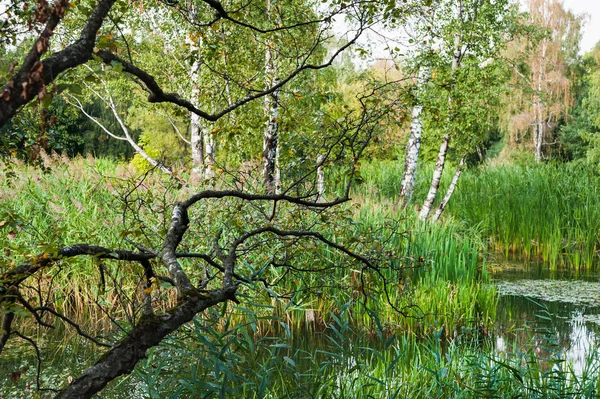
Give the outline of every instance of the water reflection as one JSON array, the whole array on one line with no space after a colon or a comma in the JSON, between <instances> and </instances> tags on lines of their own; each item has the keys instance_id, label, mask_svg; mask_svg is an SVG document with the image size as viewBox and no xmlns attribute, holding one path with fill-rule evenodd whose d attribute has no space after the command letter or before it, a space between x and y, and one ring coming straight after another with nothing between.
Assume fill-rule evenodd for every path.
<instances>
[{"instance_id":1,"label":"water reflection","mask_svg":"<svg viewBox=\"0 0 600 399\"><path fill-rule=\"evenodd\" d=\"M500 295L500 299L497 311L497 320L494 328L496 352L533 352L540 358L562 358L572 365L575 372L580 375L584 372L589 354L597 347L600 337L600 286L597 275L587 274L552 273L535 268L525 270L504 272L493 276Z\"/></svg>"}]
</instances>

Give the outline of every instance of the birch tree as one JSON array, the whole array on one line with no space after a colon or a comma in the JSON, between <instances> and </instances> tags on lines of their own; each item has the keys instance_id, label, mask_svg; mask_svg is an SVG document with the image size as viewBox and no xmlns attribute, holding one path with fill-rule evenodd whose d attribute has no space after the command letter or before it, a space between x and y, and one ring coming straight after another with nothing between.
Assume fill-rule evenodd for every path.
<instances>
[{"instance_id":1,"label":"birch tree","mask_svg":"<svg viewBox=\"0 0 600 399\"><path fill-rule=\"evenodd\" d=\"M553 140L559 121L566 119L573 104L572 83L568 76L569 65L577 56L581 34L582 17L565 10L558 0L531 0L527 2L528 10L528 23L540 29L540 34L524 37L511 43L508 54L513 57L520 57L525 68L514 67L514 76L515 90L506 99L506 111L503 118L503 122L508 134L510 144L514 146L520 145L529 137L535 160L539 162L544 159L548 146Z\"/></svg>"},{"instance_id":2,"label":"birch tree","mask_svg":"<svg viewBox=\"0 0 600 399\"><path fill-rule=\"evenodd\" d=\"M443 137L439 152L437 158L430 188L421 208L419 215L419 219L427 219L435 200L443 172L450 139L450 132L446 132ZM463 46L463 34L459 29L454 35L453 51L452 55L451 74L454 75L460 66L464 51ZM458 4L454 8L454 23L462 27L464 23L463 1L459 0ZM450 107L452 104L452 95L447 99ZM478 8L478 3L473 6ZM478 12L474 10L475 16ZM455 77L451 76L451 80Z\"/></svg>"},{"instance_id":3,"label":"birch tree","mask_svg":"<svg viewBox=\"0 0 600 399\"><path fill-rule=\"evenodd\" d=\"M266 127L264 132L263 145L263 179L266 191L270 193L279 193L281 188L279 162L279 97L280 91L277 90L265 97L265 105ZM269 87L277 84L279 80L277 77L278 71L278 64L275 40L273 38L268 41L266 45L265 58L265 86ZM280 23L279 12L277 9L277 3L273 4L273 0L266 0L266 10L267 18L274 21L278 26Z\"/></svg>"},{"instance_id":4,"label":"birch tree","mask_svg":"<svg viewBox=\"0 0 600 399\"><path fill-rule=\"evenodd\" d=\"M420 65L416 84L416 103L412 109L411 120L408 143L406 147L405 164L401 185L399 200L403 206L411 202L415 183L419 153L421 142L423 126L422 114L423 110L422 97L426 89L426 85L430 78L430 67L425 61ZM422 44L419 49L424 59L427 59L427 54L431 49L431 37L427 35L422 39Z\"/></svg>"},{"instance_id":5,"label":"birch tree","mask_svg":"<svg viewBox=\"0 0 600 399\"><path fill-rule=\"evenodd\" d=\"M445 89L444 104L438 104L437 111L443 110L440 115L445 115L442 124L438 117L436 122L442 135L441 141L429 190L419 213L420 219L427 219L433 207L446 163L451 140L461 140L459 131L465 131L461 118L461 102L456 100L456 96L463 95L457 91L457 80L466 78L468 74L477 73L478 66L484 66L486 60L493 59L499 55L511 34L512 18L514 11L507 0L498 2L461 0L457 2L440 3L437 14L440 20L432 21L431 26L437 26L439 30L433 32L438 41L434 63L443 80L440 87ZM467 58L472 66L465 71L461 71ZM448 73L440 73L446 67Z\"/></svg>"},{"instance_id":6,"label":"birch tree","mask_svg":"<svg viewBox=\"0 0 600 399\"><path fill-rule=\"evenodd\" d=\"M205 150L206 132L206 128L204 128L202 119L196 113L190 113L190 140L192 163L192 178L201 178L205 176L205 168L209 168L206 162L206 158L211 156L214 157L214 153L209 155ZM191 96L196 106L200 106L200 55L201 38L191 34L189 40L190 51L193 61L190 71L190 76L193 87L192 88Z\"/></svg>"}]
</instances>

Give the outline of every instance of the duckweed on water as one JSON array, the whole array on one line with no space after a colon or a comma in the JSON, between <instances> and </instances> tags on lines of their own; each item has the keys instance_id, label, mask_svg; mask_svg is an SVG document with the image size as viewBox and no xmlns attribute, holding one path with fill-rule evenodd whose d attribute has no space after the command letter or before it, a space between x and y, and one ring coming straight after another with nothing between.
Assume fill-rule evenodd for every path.
<instances>
[{"instance_id":1,"label":"duckweed on water","mask_svg":"<svg viewBox=\"0 0 600 399\"><path fill-rule=\"evenodd\" d=\"M600 306L600 282L591 282L572 280L530 280L525 279L513 281L500 281L495 284L500 295L507 295L522 296L545 301L566 303L591 307L595 307Z\"/></svg>"}]
</instances>

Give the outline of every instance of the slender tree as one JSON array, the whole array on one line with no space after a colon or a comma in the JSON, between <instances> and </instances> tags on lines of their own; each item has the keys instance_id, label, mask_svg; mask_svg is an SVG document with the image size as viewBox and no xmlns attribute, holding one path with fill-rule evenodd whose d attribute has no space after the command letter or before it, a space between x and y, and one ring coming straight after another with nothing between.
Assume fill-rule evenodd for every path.
<instances>
[{"instance_id":1,"label":"slender tree","mask_svg":"<svg viewBox=\"0 0 600 399\"><path fill-rule=\"evenodd\" d=\"M265 97L265 106L266 126L263 139L263 178L266 191L272 193L276 193L280 191L281 187L279 161L279 101L280 90L277 90ZM278 63L275 40L273 38L267 42L265 54L265 79L266 87L276 85L278 81ZM266 0L266 11L268 19L272 19L278 24L280 24L279 11L277 8L277 4L273 4L272 0Z\"/></svg>"},{"instance_id":2,"label":"slender tree","mask_svg":"<svg viewBox=\"0 0 600 399\"><path fill-rule=\"evenodd\" d=\"M419 219L427 219L431 210L437 194L445 165L446 157L448 150L450 138L450 132L446 132L442 138L442 141L437 158L430 188L419 214ZM454 38L451 69L451 74L452 78L461 64L462 59L464 55L463 33L460 29L454 33ZM454 9L454 21L461 27L464 23L463 1L459 0ZM451 94L448 99L449 107L451 107L453 100ZM473 6L478 8L478 3ZM478 11L474 11L475 16ZM450 110L449 115L452 115Z\"/></svg>"},{"instance_id":3,"label":"slender tree","mask_svg":"<svg viewBox=\"0 0 600 399\"><path fill-rule=\"evenodd\" d=\"M524 141L526 136L530 136L535 160L539 162L544 158L548 142L552 141L560 121L567 118L569 111L573 104L572 83L569 77L569 66L577 56L581 34L582 17L565 10L558 0L530 0L528 4L528 22L539 30L539 34L526 36L512 42L508 51L510 57L519 57L525 68L514 67L515 90L506 99L506 110L503 119L509 138L509 143L514 146Z\"/></svg>"},{"instance_id":4,"label":"slender tree","mask_svg":"<svg viewBox=\"0 0 600 399\"><path fill-rule=\"evenodd\" d=\"M463 142L473 142L472 136L482 133L480 129L472 128L479 124L462 117L472 114L473 105L482 103L476 98L487 90L484 84L476 86L483 91L477 92L458 83L468 81L475 82L479 78L483 79L489 62L499 57L506 41L510 39L513 31L515 9L506 1L490 2L492 1L463 0L456 2L442 2L438 11L439 21L431 22L432 27L438 25L438 30L433 30L439 49L432 62L436 67L438 86L444 89L443 97L429 96L435 104L436 114L429 119L442 135L433 175L428 193L419 213L421 220L429 217L435 201L452 141L459 145ZM465 149L466 153L475 151L476 147ZM470 68L463 67L467 60ZM462 93L458 87L468 91Z\"/></svg>"},{"instance_id":5,"label":"slender tree","mask_svg":"<svg viewBox=\"0 0 600 399\"><path fill-rule=\"evenodd\" d=\"M422 114L423 110L422 97L426 89L425 87L431 76L430 66L424 63L419 68L416 86L416 103L412 109L410 129L408 142L406 148L405 165L401 184L401 188L398 200L405 206L411 201L414 190L420 146L422 137L423 123ZM431 38L426 36L423 40L423 44L419 47L423 56L427 59L427 54L431 49Z\"/></svg>"}]
</instances>

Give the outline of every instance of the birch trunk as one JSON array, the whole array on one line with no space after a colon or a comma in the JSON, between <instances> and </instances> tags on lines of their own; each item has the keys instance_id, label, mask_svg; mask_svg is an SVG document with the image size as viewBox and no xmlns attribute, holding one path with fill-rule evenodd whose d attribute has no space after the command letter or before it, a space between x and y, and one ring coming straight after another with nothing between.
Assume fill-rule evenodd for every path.
<instances>
[{"instance_id":1,"label":"birch trunk","mask_svg":"<svg viewBox=\"0 0 600 399\"><path fill-rule=\"evenodd\" d=\"M263 178L266 191L270 193L279 193L280 189L280 174L278 166L279 151L278 124L278 100L279 90L277 90L268 96L268 108L267 113L268 117L267 126L264 133L263 148Z\"/></svg>"},{"instance_id":2,"label":"birch trunk","mask_svg":"<svg viewBox=\"0 0 600 399\"><path fill-rule=\"evenodd\" d=\"M202 123L200 117L194 113L190 113L190 136L192 160L192 179L197 180L203 175L205 154L204 151L204 139ZM193 85L191 98L197 107L198 106L200 93L199 87L200 73L200 63L199 46L197 46L194 40L189 40L190 49L195 58L195 59L190 71L190 77Z\"/></svg>"},{"instance_id":3,"label":"birch trunk","mask_svg":"<svg viewBox=\"0 0 600 399\"><path fill-rule=\"evenodd\" d=\"M215 167L215 141L214 134L207 129L203 129L203 138L205 146L204 161L205 168L204 171L204 178L208 180L215 177L214 165Z\"/></svg>"},{"instance_id":4,"label":"birch trunk","mask_svg":"<svg viewBox=\"0 0 600 399\"><path fill-rule=\"evenodd\" d=\"M450 139L450 134L446 133L443 138L442 141L436 162L435 170L433 176L429 191L419 214L419 219L424 220L428 218L435 200L443 172ZM460 66L462 55L462 38L460 33L456 33L454 40L454 50L452 62L452 69L453 75ZM462 1L460 1L456 9L456 19L462 22ZM449 103L450 113L451 115L452 96L449 96ZM449 124L452 120L448 120Z\"/></svg>"},{"instance_id":5,"label":"birch trunk","mask_svg":"<svg viewBox=\"0 0 600 399\"><path fill-rule=\"evenodd\" d=\"M419 218L423 220L428 218L437 194L439 187L445 164L445 159L447 154L450 137L447 133L443 138L438 155L432 180L429 191L419 214Z\"/></svg>"},{"instance_id":6,"label":"birch trunk","mask_svg":"<svg viewBox=\"0 0 600 399\"><path fill-rule=\"evenodd\" d=\"M324 200L325 186L325 179L323 167L323 163L326 158L322 155L318 155L317 160L318 167L317 168L317 202L320 202Z\"/></svg>"},{"instance_id":7,"label":"birch trunk","mask_svg":"<svg viewBox=\"0 0 600 399\"><path fill-rule=\"evenodd\" d=\"M121 128L124 133L127 140L137 153L145 159L149 163L154 167L169 175L172 175L172 172L161 162L157 161L147 154L132 138L130 134L128 129L118 114L117 110L113 103L111 97L111 109L115 118L118 122Z\"/></svg>"},{"instance_id":8,"label":"birch trunk","mask_svg":"<svg viewBox=\"0 0 600 399\"><path fill-rule=\"evenodd\" d=\"M108 96L108 100L100 96L100 93L94 92L97 96L107 103L123 132L123 136L116 135L110 131L99 121L87 112L85 110L82 104L76 97L70 96L70 98L76 103L71 103L82 112L88 118L102 129L106 134L115 139L128 142L135 152L144 158L152 167L156 168L169 175L173 175L172 171L161 162L157 161L145 152L143 148L138 145L132 137L124 122L121 118L118 112L111 96Z\"/></svg>"},{"instance_id":9,"label":"birch trunk","mask_svg":"<svg viewBox=\"0 0 600 399\"><path fill-rule=\"evenodd\" d=\"M533 138L535 161L540 163L541 159L542 148L543 132L543 122L541 119L541 106L539 96L536 95L534 99L534 115Z\"/></svg>"},{"instance_id":10,"label":"birch trunk","mask_svg":"<svg viewBox=\"0 0 600 399\"><path fill-rule=\"evenodd\" d=\"M546 44L544 40L541 45L542 49L542 54L539 60L538 73L537 92L534 98L534 142L535 158L536 162L540 162L542 159L543 144L545 139L545 127L543 107L543 101L541 97L543 86L542 87L545 71Z\"/></svg>"},{"instance_id":11,"label":"birch trunk","mask_svg":"<svg viewBox=\"0 0 600 399\"><path fill-rule=\"evenodd\" d=\"M193 178L197 178L202 176L202 171L204 167L203 161L204 159L204 146L200 118L197 114L192 113L191 116L190 137L192 160L192 172Z\"/></svg>"},{"instance_id":12,"label":"birch trunk","mask_svg":"<svg viewBox=\"0 0 600 399\"><path fill-rule=\"evenodd\" d=\"M415 182L417 165L422 133L422 105L414 105L412 113L412 118L410 128L410 134L406 150L405 166L401 186L401 190L399 196L399 200L403 207L411 201Z\"/></svg>"},{"instance_id":13,"label":"birch trunk","mask_svg":"<svg viewBox=\"0 0 600 399\"><path fill-rule=\"evenodd\" d=\"M404 208L411 200L413 195L416 176L416 172L421 141L422 133L422 111L423 107L420 103L413 107L409 138L406 149L405 167L404 169L399 197L399 201ZM417 93L421 93L430 77L430 71L429 67L425 66L420 69L417 81ZM427 46L424 50L425 52L428 48ZM421 100L417 99L418 103Z\"/></svg>"},{"instance_id":14,"label":"birch trunk","mask_svg":"<svg viewBox=\"0 0 600 399\"><path fill-rule=\"evenodd\" d=\"M267 120L263 138L263 180L265 188L268 193L279 194L281 188L279 164L278 165L279 153L278 120L279 112L279 90L275 90L272 94L265 97L265 113ZM279 83L277 76L277 58L274 51L274 41L268 41L265 56L265 84L267 88L271 87ZM270 20L271 12L271 0L267 0L266 7L267 16Z\"/></svg>"},{"instance_id":15,"label":"birch trunk","mask_svg":"<svg viewBox=\"0 0 600 399\"><path fill-rule=\"evenodd\" d=\"M434 222L435 221L439 220L440 216L444 211L456 187L461 174L462 174L463 169L466 158L466 153L461 159L454 175L451 183L445 195L436 212L433 217Z\"/></svg>"}]
</instances>

